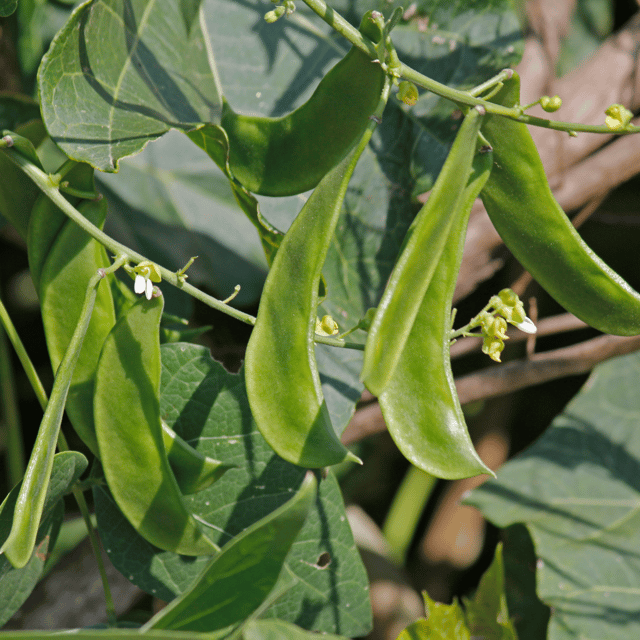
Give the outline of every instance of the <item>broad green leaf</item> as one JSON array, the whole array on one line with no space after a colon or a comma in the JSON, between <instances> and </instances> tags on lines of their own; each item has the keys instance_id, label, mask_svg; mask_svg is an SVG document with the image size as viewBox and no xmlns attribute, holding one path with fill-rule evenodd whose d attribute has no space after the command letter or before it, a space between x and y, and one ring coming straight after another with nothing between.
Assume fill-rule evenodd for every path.
<instances>
[{"instance_id":1,"label":"broad green leaf","mask_svg":"<svg viewBox=\"0 0 640 640\"><path fill-rule=\"evenodd\" d=\"M196 516L213 525L214 541L221 546L290 499L300 485L305 472L277 457L260 435L251 417L242 375L230 374L211 358L207 349L195 345L171 344L162 346L163 372L161 387L161 411L165 422L202 453L239 467L228 471L212 488L184 498ZM264 614L288 620L306 628L349 636L365 635L370 630L371 618L367 579L348 524L339 488L333 474L319 483L319 495L285 562L301 583L287 592ZM135 584L146 591L168 601L186 590L202 572L209 559L187 558L155 549L137 535L118 510L104 487L96 487L94 491L99 527L104 545L115 566Z\"/></svg>"},{"instance_id":2,"label":"broad green leaf","mask_svg":"<svg viewBox=\"0 0 640 640\"><path fill-rule=\"evenodd\" d=\"M22 569L14 569L5 557L0 556L0 627L20 608L42 576L46 559L54 545L61 525L64 511L63 505L60 501L62 497L85 470L87 465L87 459L78 452L64 452L55 455L50 483L45 502L41 522L36 539L36 545L32 557ZM19 483L9 494L0 506L0 546L7 538L11 529L14 509L21 485Z\"/></svg>"},{"instance_id":3,"label":"broad green leaf","mask_svg":"<svg viewBox=\"0 0 640 640\"><path fill-rule=\"evenodd\" d=\"M223 299L230 295L238 283L242 286L233 304L250 305L258 299L267 270L265 257L254 227L239 209L227 180L204 152L199 149L184 136L176 132L171 133L151 143L137 157L124 159L117 175L101 174L97 177L100 184L106 187L110 205L110 214L106 226L109 233L127 245L138 249L148 258L173 270L181 269L192 256L199 256L187 273L190 283L207 289ZM164 295L172 295L171 287L163 287Z\"/></svg>"},{"instance_id":4,"label":"broad green leaf","mask_svg":"<svg viewBox=\"0 0 640 640\"><path fill-rule=\"evenodd\" d=\"M243 640L317 640L318 634L307 631L291 623L276 619L269 620L250 620L242 627L242 636ZM329 634L322 634L322 640L347 640L342 636L333 636Z\"/></svg>"},{"instance_id":5,"label":"broad green leaf","mask_svg":"<svg viewBox=\"0 0 640 640\"><path fill-rule=\"evenodd\" d=\"M510 619L505 589L505 581L502 547L500 543L496 549L493 562L483 575L473 598L463 598L463 602L467 624L471 633L475 637L481 637L487 640L517 640L515 629Z\"/></svg>"},{"instance_id":6,"label":"broad green leaf","mask_svg":"<svg viewBox=\"0 0 640 640\"><path fill-rule=\"evenodd\" d=\"M195 583L154 617L144 628L151 629L180 629L207 632L224 628L242 621L259 607L276 584L285 559L307 516L309 510L316 497L317 481L313 473L309 471L296 495L283 505L251 526L228 542L212 560Z\"/></svg>"},{"instance_id":7,"label":"broad green leaf","mask_svg":"<svg viewBox=\"0 0 640 640\"><path fill-rule=\"evenodd\" d=\"M640 455L640 397L637 392L637 381L640 374L640 355L634 354L598 365L582 389L538 441L499 470L497 481L490 481L472 494L470 502L482 510L488 519L502 528L517 522L524 522L531 535L538 558L538 595L551 609L548 640L566 640L581 637L621 640L639 636L638 597L640 593L640 562L637 555L640 542L640 490L637 480Z\"/></svg>"},{"instance_id":8,"label":"broad green leaf","mask_svg":"<svg viewBox=\"0 0 640 640\"><path fill-rule=\"evenodd\" d=\"M179 4L171 0L89 0L76 9L63 29L58 33L39 70L39 81L43 118L52 138L70 157L87 162L104 171L116 171L120 158L139 152L147 142L160 136L172 128L188 130L203 122L220 122L221 95L207 41L200 24L195 21L188 34Z\"/></svg>"}]
</instances>

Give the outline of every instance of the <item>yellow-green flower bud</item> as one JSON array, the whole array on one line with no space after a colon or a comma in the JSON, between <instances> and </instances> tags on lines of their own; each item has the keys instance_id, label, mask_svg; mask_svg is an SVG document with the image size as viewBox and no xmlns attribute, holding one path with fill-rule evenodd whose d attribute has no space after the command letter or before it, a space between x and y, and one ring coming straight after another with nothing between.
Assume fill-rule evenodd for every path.
<instances>
[{"instance_id":1,"label":"yellow-green flower bud","mask_svg":"<svg viewBox=\"0 0 640 640\"><path fill-rule=\"evenodd\" d=\"M281 17L285 14L285 7L281 6L277 6L274 10L267 12L264 16L265 21L270 24L274 23Z\"/></svg>"},{"instance_id":2,"label":"yellow-green flower bud","mask_svg":"<svg viewBox=\"0 0 640 640\"><path fill-rule=\"evenodd\" d=\"M358 322L358 328L362 329L368 332L371 326L377 309L375 308L369 308L362 319Z\"/></svg>"},{"instance_id":3,"label":"yellow-green flower bud","mask_svg":"<svg viewBox=\"0 0 640 640\"><path fill-rule=\"evenodd\" d=\"M512 307L516 305L520 301L518 295L512 290L508 288L505 288L498 293L498 296L503 303L508 306Z\"/></svg>"},{"instance_id":4,"label":"yellow-green flower bud","mask_svg":"<svg viewBox=\"0 0 640 640\"><path fill-rule=\"evenodd\" d=\"M399 83L398 99L401 100L405 105L412 106L416 104L418 99L418 91L416 86L414 83L407 81L403 81Z\"/></svg>"},{"instance_id":5,"label":"yellow-green flower bud","mask_svg":"<svg viewBox=\"0 0 640 640\"><path fill-rule=\"evenodd\" d=\"M489 356L491 359L497 362L501 362L500 355L504 348L504 342L500 338L490 337L486 337L483 339L482 352Z\"/></svg>"},{"instance_id":6,"label":"yellow-green flower bud","mask_svg":"<svg viewBox=\"0 0 640 640\"><path fill-rule=\"evenodd\" d=\"M606 116L605 120L605 124L608 129L612 131L619 131L627 128L633 116L633 113L620 104L612 104L605 112Z\"/></svg>"},{"instance_id":7,"label":"yellow-green flower bud","mask_svg":"<svg viewBox=\"0 0 640 640\"><path fill-rule=\"evenodd\" d=\"M333 318L329 315L325 315L321 320L319 319L316 320L316 325L315 332L320 335L329 336L336 335L339 331L338 325Z\"/></svg>"},{"instance_id":8,"label":"yellow-green flower bud","mask_svg":"<svg viewBox=\"0 0 640 640\"><path fill-rule=\"evenodd\" d=\"M554 112L558 110L562 106L562 102L561 98L557 95L551 97L547 96L543 96L540 100L540 104L545 112Z\"/></svg>"}]
</instances>

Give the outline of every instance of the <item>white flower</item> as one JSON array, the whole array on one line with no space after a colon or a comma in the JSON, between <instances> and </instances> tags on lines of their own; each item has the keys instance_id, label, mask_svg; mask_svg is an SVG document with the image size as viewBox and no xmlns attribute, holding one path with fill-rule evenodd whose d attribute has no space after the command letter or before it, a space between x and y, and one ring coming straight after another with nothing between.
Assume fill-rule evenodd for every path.
<instances>
[{"instance_id":1,"label":"white flower","mask_svg":"<svg viewBox=\"0 0 640 640\"><path fill-rule=\"evenodd\" d=\"M130 270L131 276L135 272L134 287L134 292L138 294L144 294L148 300L151 300L153 293L153 283L157 283L161 282L161 277L158 266L149 261L142 261L137 266Z\"/></svg>"},{"instance_id":2,"label":"white flower","mask_svg":"<svg viewBox=\"0 0 640 640\"><path fill-rule=\"evenodd\" d=\"M520 323L514 323L517 328L521 331L528 334L533 334L537 333L537 328L533 322L529 317L525 317L524 321Z\"/></svg>"},{"instance_id":3,"label":"white flower","mask_svg":"<svg viewBox=\"0 0 640 640\"><path fill-rule=\"evenodd\" d=\"M134 292L138 294L145 293L147 299L150 300L152 296L153 288L153 283L149 278L139 274L135 276L134 287Z\"/></svg>"}]
</instances>

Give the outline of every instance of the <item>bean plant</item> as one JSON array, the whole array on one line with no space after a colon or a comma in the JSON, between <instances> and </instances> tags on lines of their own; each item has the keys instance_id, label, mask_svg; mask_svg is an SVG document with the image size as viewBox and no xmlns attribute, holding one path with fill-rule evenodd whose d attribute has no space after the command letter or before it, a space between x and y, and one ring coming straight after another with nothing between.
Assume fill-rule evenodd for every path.
<instances>
[{"instance_id":1,"label":"bean plant","mask_svg":"<svg viewBox=\"0 0 640 640\"><path fill-rule=\"evenodd\" d=\"M232 0L89 0L73 8L55 5L62 26L51 42L23 50L25 77L33 74L35 99L12 93L0 94L0 212L24 244L40 308L54 382L48 395L9 315L0 303L0 318L44 413L27 464L9 469L13 487L0 506L0 627L17 611L43 574L61 529L67 493L76 499L101 565L91 512L103 547L113 563L133 584L169 604L144 620L118 620L103 569L107 625L75 631L77 638L309 638L315 631L337 638L364 636L372 629L367 577L353 539L336 475L368 458L340 440L364 388L378 398L390 435L412 466L438 479L496 476L474 449L453 378L449 346L467 336L481 337L483 353L500 363L509 325L529 335L537 328L513 289L497 289L467 323L457 322L452 304L470 213L478 197L511 253L562 307L601 332L624 336L640 335L640 295L584 243L550 190L529 126L548 127L573 138L584 133L627 135L640 131L625 105L611 104L598 126L534 117L521 102L517 64L523 44L515 15L506 0L405 5L397 0L243 2ZM470 497L500 527L533 519L534 501L551 522L529 528L538 559L538 596L554 608L548 626L534 607L512 615L513 585L505 568L524 546L499 546L473 597L442 606L425 595L425 617L403 631L401 638L533 638L532 628L549 638L634 637L640 579L629 567L623 579L563 572L554 550L567 522L580 520L582 537L603 535L602 545L631 565L637 555L624 540L602 534L603 521L561 498L553 511L522 489L516 465ZM196 339L203 329L185 327L192 299L252 328L242 369L230 374ZM609 394L613 371L603 369L538 447L548 447L570 420L578 432L595 388ZM46 4L3 1L0 10L28 34L34 12L46 15ZM623 495L614 518L625 519L638 494ZM561 107L561 97L542 96L537 102L549 115ZM47 637L50 632L6 632L1 637ZM588 499L612 501L595 481ZM416 207L417 195L429 191L427 202ZM620 406L636 401L631 389ZM7 455L21 457L17 443Z\"/></svg>"}]
</instances>

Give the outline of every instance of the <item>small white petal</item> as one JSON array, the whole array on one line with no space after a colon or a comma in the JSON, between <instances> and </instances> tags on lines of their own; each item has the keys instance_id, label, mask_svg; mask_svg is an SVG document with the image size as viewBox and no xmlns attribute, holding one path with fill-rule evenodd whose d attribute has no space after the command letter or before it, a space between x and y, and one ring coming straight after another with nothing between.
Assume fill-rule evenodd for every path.
<instances>
[{"instance_id":1,"label":"small white petal","mask_svg":"<svg viewBox=\"0 0 640 640\"><path fill-rule=\"evenodd\" d=\"M151 300L152 295L153 291L153 284L150 280L146 280L146 289L145 293L148 300Z\"/></svg>"},{"instance_id":2,"label":"small white petal","mask_svg":"<svg viewBox=\"0 0 640 640\"><path fill-rule=\"evenodd\" d=\"M138 294L140 294L144 293L145 289L145 278L141 275L136 275L136 277L134 283L134 292Z\"/></svg>"},{"instance_id":3,"label":"small white petal","mask_svg":"<svg viewBox=\"0 0 640 640\"><path fill-rule=\"evenodd\" d=\"M525 317L524 321L520 323L515 325L520 331L530 334L534 334L537 332L537 328L533 322L529 317Z\"/></svg>"}]
</instances>

